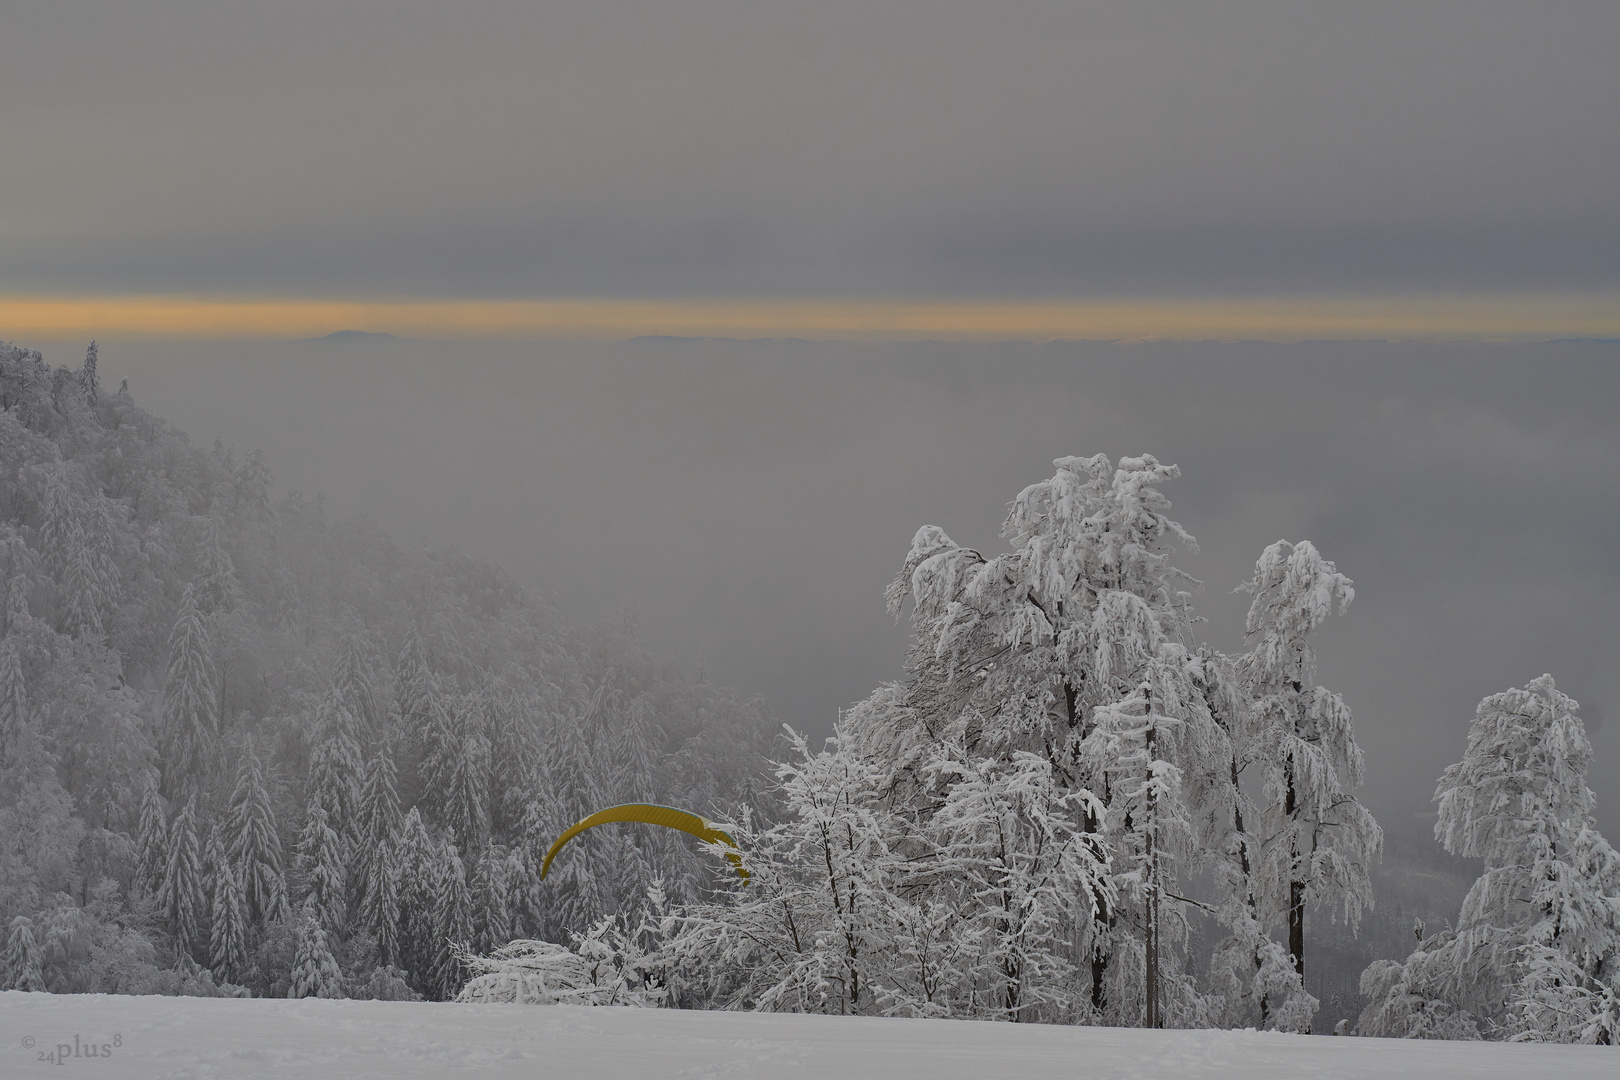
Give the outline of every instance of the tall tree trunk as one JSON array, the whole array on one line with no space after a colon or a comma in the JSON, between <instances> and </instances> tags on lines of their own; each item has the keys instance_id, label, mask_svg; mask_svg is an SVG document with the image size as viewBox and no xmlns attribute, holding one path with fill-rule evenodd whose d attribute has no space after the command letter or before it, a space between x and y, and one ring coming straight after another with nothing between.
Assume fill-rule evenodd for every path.
<instances>
[{"instance_id":1,"label":"tall tree trunk","mask_svg":"<svg viewBox=\"0 0 1620 1080\"><path fill-rule=\"evenodd\" d=\"M1289 951L1294 961L1295 970L1303 980L1305 970L1304 951L1304 901L1305 883L1296 877L1290 883L1290 900L1288 914ZM1296 795L1290 761L1290 773L1285 802L1285 813L1288 820L1292 823L1296 809ZM1291 855L1296 876L1298 869L1297 864L1301 854L1297 841L1292 842Z\"/></svg>"},{"instance_id":2,"label":"tall tree trunk","mask_svg":"<svg viewBox=\"0 0 1620 1080\"><path fill-rule=\"evenodd\" d=\"M1148 872L1148 904L1145 939L1146 963L1146 1027L1157 1028L1162 1026L1159 1010L1159 952L1158 929L1160 900L1158 855L1155 844L1156 814L1156 797L1153 789L1149 786L1146 803L1146 856ZM1150 786L1156 747L1156 728L1153 721L1151 691L1149 690L1147 700L1147 754Z\"/></svg>"}]
</instances>

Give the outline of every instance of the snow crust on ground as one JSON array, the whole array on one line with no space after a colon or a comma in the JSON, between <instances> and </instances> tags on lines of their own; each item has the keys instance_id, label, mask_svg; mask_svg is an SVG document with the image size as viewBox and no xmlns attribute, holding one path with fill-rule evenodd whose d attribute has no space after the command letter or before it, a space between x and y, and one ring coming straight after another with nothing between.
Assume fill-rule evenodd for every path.
<instances>
[{"instance_id":1,"label":"snow crust on ground","mask_svg":"<svg viewBox=\"0 0 1620 1080\"><path fill-rule=\"evenodd\" d=\"M11 1078L81 1074L103 1080L279 1076L410 1079L456 1076L632 1080L779 1076L863 1080L931 1080L1058 1077L1106 1080L1240 1078L1247 1080L1450 1078L1620 1078L1620 1051L1603 1047L1453 1043L1289 1035L1249 1031L1149 1031L952 1021L631 1009L329 1000L217 999L28 993L0 992L0 1076ZM87 1057L82 1049L112 1045L112 1057ZM39 1059L66 1046L60 1065Z\"/></svg>"}]
</instances>

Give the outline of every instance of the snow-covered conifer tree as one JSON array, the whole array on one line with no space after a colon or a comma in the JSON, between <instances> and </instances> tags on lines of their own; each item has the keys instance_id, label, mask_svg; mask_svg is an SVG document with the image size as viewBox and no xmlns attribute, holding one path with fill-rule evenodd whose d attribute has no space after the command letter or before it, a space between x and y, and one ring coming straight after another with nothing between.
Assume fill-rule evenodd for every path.
<instances>
[{"instance_id":1,"label":"snow-covered conifer tree","mask_svg":"<svg viewBox=\"0 0 1620 1080\"><path fill-rule=\"evenodd\" d=\"M400 871L397 842L390 840L369 858L366 865L367 876L360 909L360 924L376 937L380 961L387 966L400 964L402 954L401 945Z\"/></svg>"},{"instance_id":2,"label":"snow-covered conifer tree","mask_svg":"<svg viewBox=\"0 0 1620 1080\"><path fill-rule=\"evenodd\" d=\"M167 812L155 786L147 788L142 800L137 830L134 884L137 890L149 896L156 896L161 892L168 860L168 827Z\"/></svg>"},{"instance_id":3,"label":"snow-covered conifer tree","mask_svg":"<svg viewBox=\"0 0 1620 1080\"><path fill-rule=\"evenodd\" d=\"M205 951L204 919L207 908L203 866L197 833L196 798L191 796L169 828L167 859L159 901L167 926L182 951L195 957Z\"/></svg>"},{"instance_id":4,"label":"snow-covered conifer tree","mask_svg":"<svg viewBox=\"0 0 1620 1080\"><path fill-rule=\"evenodd\" d=\"M425 644L417 627L413 624L408 631L396 663L392 709L404 740L400 763L403 803L407 805L429 804L429 809L437 808L434 784L443 780L434 771L443 758L446 718L438 683L430 664Z\"/></svg>"},{"instance_id":5,"label":"snow-covered conifer tree","mask_svg":"<svg viewBox=\"0 0 1620 1080\"><path fill-rule=\"evenodd\" d=\"M346 866L343 857L343 847L337 833L329 824L325 810L318 804L311 807L297 850L297 867L303 883L305 909L312 914L323 930L335 933L344 925L345 913Z\"/></svg>"},{"instance_id":6,"label":"snow-covered conifer tree","mask_svg":"<svg viewBox=\"0 0 1620 1080\"><path fill-rule=\"evenodd\" d=\"M192 588L198 610L204 619L209 619L231 613L241 601L242 592L235 568L228 550L223 509L216 503L204 519L203 539L199 549L197 575Z\"/></svg>"},{"instance_id":7,"label":"snow-covered conifer tree","mask_svg":"<svg viewBox=\"0 0 1620 1080\"><path fill-rule=\"evenodd\" d=\"M503 680L493 688L490 701L490 781L491 832L508 840L519 832L524 813L533 791L532 785L544 772L537 720L548 712L539 691L520 675Z\"/></svg>"},{"instance_id":8,"label":"snow-covered conifer tree","mask_svg":"<svg viewBox=\"0 0 1620 1080\"><path fill-rule=\"evenodd\" d=\"M87 403L93 404L99 399L100 387L98 370L99 356L96 341L92 340L87 348L84 362L79 374L79 385Z\"/></svg>"},{"instance_id":9,"label":"snow-covered conifer tree","mask_svg":"<svg viewBox=\"0 0 1620 1080\"><path fill-rule=\"evenodd\" d=\"M1354 926L1372 902L1370 868L1382 845L1382 830L1353 794L1362 781L1362 755L1355 741L1350 712L1339 696L1316 684L1316 662L1310 634L1338 608L1342 612L1355 596L1350 582L1308 542L1277 541L1263 552L1252 579L1241 588L1254 597L1245 626L1254 646L1239 662L1241 676L1252 701L1254 732L1249 747L1263 779L1264 797L1254 829L1261 839L1259 863L1253 879L1262 918L1286 920L1289 952L1301 977L1305 969L1305 912L1308 904L1319 904Z\"/></svg>"},{"instance_id":10,"label":"snow-covered conifer tree","mask_svg":"<svg viewBox=\"0 0 1620 1080\"><path fill-rule=\"evenodd\" d=\"M229 807L230 858L240 872L247 913L250 920L267 922L282 914L286 904L286 891L282 868L282 849L263 766L250 743L243 751Z\"/></svg>"},{"instance_id":11,"label":"snow-covered conifer tree","mask_svg":"<svg viewBox=\"0 0 1620 1080\"><path fill-rule=\"evenodd\" d=\"M180 612L170 639L170 661L164 695L161 768L163 789L172 802L204 788L214 761L218 731L217 681L210 653L207 628L190 585L183 594Z\"/></svg>"},{"instance_id":12,"label":"snow-covered conifer tree","mask_svg":"<svg viewBox=\"0 0 1620 1080\"><path fill-rule=\"evenodd\" d=\"M324 809L329 824L346 840L354 840L359 823L358 806L365 768L361 758L358 718L346 708L340 696L334 689L322 697L312 728L312 736L315 740L310 759L309 795L312 803Z\"/></svg>"},{"instance_id":13,"label":"snow-covered conifer tree","mask_svg":"<svg viewBox=\"0 0 1620 1080\"><path fill-rule=\"evenodd\" d=\"M412 806L406 814L401 826L395 860L398 875L399 933L399 962L411 975L411 984L418 992L431 993L435 942L437 935L434 919L437 870L436 851L417 807Z\"/></svg>"},{"instance_id":14,"label":"snow-covered conifer tree","mask_svg":"<svg viewBox=\"0 0 1620 1080\"><path fill-rule=\"evenodd\" d=\"M345 629L340 641L337 664L333 674L332 685L344 707L356 719L356 737L362 747L368 747L383 734L383 716L377 701L373 677L364 639L358 627L351 625Z\"/></svg>"},{"instance_id":15,"label":"snow-covered conifer tree","mask_svg":"<svg viewBox=\"0 0 1620 1080\"><path fill-rule=\"evenodd\" d=\"M32 920L24 915L17 915L11 920L4 957L3 981L0 981L0 990L12 990L41 992L48 990L42 971L43 950L42 943L37 940Z\"/></svg>"},{"instance_id":16,"label":"snow-covered conifer tree","mask_svg":"<svg viewBox=\"0 0 1620 1080\"><path fill-rule=\"evenodd\" d=\"M368 762L358 804L350 890L363 925L381 935L383 922L390 924L397 922L397 882L393 881L393 861L401 820L391 742L385 739L377 744ZM374 891L385 888L390 896L373 895ZM390 937L398 928L389 925Z\"/></svg>"},{"instance_id":17,"label":"snow-covered conifer tree","mask_svg":"<svg viewBox=\"0 0 1620 1080\"><path fill-rule=\"evenodd\" d=\"M323 998L343 998L341 971L328 946L325 932L316 913L307 905L299 917L296 952L287 997L292 998L318 997Z\"/></svg>"},{"instance_id":18,"label":"snow-covered conifer tree","mask_svg":"<svg viewBox=\"0 0 1620 1080\"><path fill-rule=\"evenodd\" d=\"M72 563L75 547L73 540L75 532L79 530L79 510L77 493L73 490L72 475L69 463L58 462L47 469L42 514L39 530L39 545L46 572L59 584L65 581Z\"/></svg>"},{"instance_id":19,"label":"snow-covered conifer tree","mask_svg":"<svg viewBox=\"0 0 1620 1080\"><path fill-rule=\"evenodd\" d=\"M475 694L460 699L452 705L450 736L445 747L449 759L436 770L442 779L442 815L445 826L474 852L488 834L488 786L490 771L490 745L485 733L484 694Z\"/></svg>"},{"instance_id":20,"label":"snow-covered conifer tree","mask_svg":"<svg viewBox=\"0 0 1620 1080\"><path fill-rule=\"evenodd\" d=\"M210 967L218 978L234 982L245 968L247 929L241 873L222 846L217 849L218 859L213 866L213 891L210 927Z\"/></svg>"},{"instance_id":21,"label":"snow-covered conifer tree","mask_svg":"<svg viewBox=\"0 0 1620 1080\"><path fill-rule=\"evenodd\" d=\"M509 875L510 867L506 849L490 840L479 854L474 873L473 892L472 947L480 953L505 945L519 936L515 928L516 913Z\"/></svg>"},{"instance_id":22,"label":"snow-covered conifer tree","mask_svg":"<svg viewBox=\"0 0 1620 1080\"><path fill-rule=\"evenodd\" d=\"M602 883L605 876L605 860L600 857L600 839L588 832L571 843L568 858L557 862L540 888L548 915L548 932L560 934L585 931L601 918L604 908ZM606 805L600 787L600 768L582 721L573 717L562 717L554 730L547 796L556 815L551 825L565 827Z\"/></svg>"},{"instance_id":23,"label":"snow-covered conifer tree","mask_svg":"<svg viewBox=\"0 0 1620 1080\"><path fill-rule=\"evenodd\" d=\"M19 635L8 632L0 641L0 775L13 771L18 771L28 756L27 750L32 742L32 732L29 717L28 691L22 663Z\"/></svg>"},{"instance_id":24,"label":"snow-covered conifer tree","mask_svg":"<svg viewBox=\"0 0 1620 1080\"><path fill-rule=\"evenodd\" d=\"M435 939L432 944L432 978L439 1000L454 998L466 976L460 958L472 936L473 903L464 865L453 840L444 844L436 860L432 922Z\"/></svg>"}]
</instances>

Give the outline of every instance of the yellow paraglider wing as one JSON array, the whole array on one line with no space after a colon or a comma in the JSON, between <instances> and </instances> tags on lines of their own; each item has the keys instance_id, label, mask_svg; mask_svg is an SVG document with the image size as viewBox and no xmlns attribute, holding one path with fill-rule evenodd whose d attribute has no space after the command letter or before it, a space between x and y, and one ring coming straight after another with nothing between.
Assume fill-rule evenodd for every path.
<instances>
[{"instance_id":1,"label":"yellow paraglider wing","mask_svg":"<svg viewBox=\"0 0 1620 1080\"><path fill-rule=\"evenodd\" d=\"M637 822L662 826L686 832L707 843L723 843L736 850L737 844L731 836L697 815L669 807L650 804L624 804L599 811L572 825L557 839L545 855L542 865L541 879L545 879L554 856L573 838L583 832L598 825L617 822ZM734 850L725 854L745 883L750 876L743 866L741 855Z\"/></svg>"}]
</instances>

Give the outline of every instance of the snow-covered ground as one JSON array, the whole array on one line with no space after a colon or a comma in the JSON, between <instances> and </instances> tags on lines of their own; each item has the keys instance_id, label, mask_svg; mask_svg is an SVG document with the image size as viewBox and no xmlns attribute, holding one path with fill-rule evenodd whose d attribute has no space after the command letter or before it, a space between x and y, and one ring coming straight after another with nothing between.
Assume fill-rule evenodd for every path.
<instances>
[{"instance_id":1,"label":"snow-covered ground","mask_svg":"<svg viewBox=\"0 0 1620 1080\"><path fill-rule=\"evenodd\" d=\"M1345 1078L1599 1078L1620 1077L1620 1051L1598 1047L1444 1043L1284 1035L1238 1031L1164 1031L1068 1028L982 1023L659 1010L352 1001L211 999L0 992L0 1077L61 1076L64 1069L99 1078L290 1076L406 1080L455 1076L553 1078L825 1077L834 1080L1064 1077L1277 1080L1300 1077Z\"/></svg>"}]
</instances>

